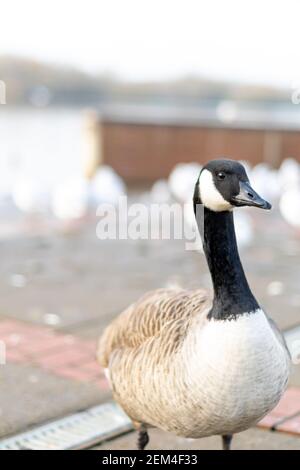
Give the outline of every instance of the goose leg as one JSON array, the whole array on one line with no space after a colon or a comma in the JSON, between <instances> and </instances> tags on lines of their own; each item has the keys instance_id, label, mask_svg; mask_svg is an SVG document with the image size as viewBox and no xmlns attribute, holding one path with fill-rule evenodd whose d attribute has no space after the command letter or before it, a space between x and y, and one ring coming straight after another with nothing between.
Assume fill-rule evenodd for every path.
<instances>
[{"instance_id":1,"label":"goose leg","mask_svg":"<svg viewBox=\"0 0 300 470\"><path fill-rule=\"evenodd\" d=\"M138 435L137 444L138 450L144 450L149 441L149 436L145 425L141 425L139 429L138 430Z\"/></svg>"},{"instance_id":2,"label":"goose leg","mask_svg":"<svg viewBox=\"0 0 300 470\"><path fill-rule=\"evenodd\" d=\"M222 438L223 450L230 450L231 446L231 443L233 435L231 434L224 434L226 435L222 435Z\"/></svg>"}]
</instances>

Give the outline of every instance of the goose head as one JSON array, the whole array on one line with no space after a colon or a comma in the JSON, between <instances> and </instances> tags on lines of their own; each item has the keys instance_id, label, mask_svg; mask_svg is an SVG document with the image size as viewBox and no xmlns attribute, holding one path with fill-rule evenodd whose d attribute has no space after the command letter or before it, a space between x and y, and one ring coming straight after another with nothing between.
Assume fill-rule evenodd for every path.
<instances>
[{"instance_id":1,"label":"goose head","mask_svg":"<svg viewBox=\"0 0 300 470\"><path fill-rule=\"evenodd\" d=\"M202 204L207 208L215 212L219 212L231 210L235 207L247 206L251 206L263 209L271 209L271 204L265 200L254 191L250 184L247 174L243 165L236 161L225 159L211 161L204 166L201 171L195 187L194 196L194 210L197 204Z\"/></svg>"}]
</instances>

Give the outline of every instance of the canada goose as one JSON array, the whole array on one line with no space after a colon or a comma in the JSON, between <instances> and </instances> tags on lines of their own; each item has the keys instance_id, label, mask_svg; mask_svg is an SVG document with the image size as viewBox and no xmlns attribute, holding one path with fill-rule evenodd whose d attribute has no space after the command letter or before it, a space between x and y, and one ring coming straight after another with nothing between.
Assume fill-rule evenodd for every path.
<instances>
[{"instance_id":1,"label":"canada goose","mask_svg":"<svg viewBox=\"0 0 300 470\"><path fill-rule=\"evenodd\" d=\"M162 289L148 293L122 313L105 331L99 342L98 360L107 371L114 397L132 420L139 432L138 448L143 450L149 440L147 429L151 425L184 437L197 438L213 435L222 435L224 449L229 449L232 435L248 428L256 423L277 404L286 387L289 374L290 358L283 337L273 322L264 313L250 290L239 258L234 229L232 208L242 206L252 206L270 210L270 204L261 198L251 187L243 166L237 162L229 160L215 160L208 163L201 171L194 190L194 208L213 284L214 294L212 302L205 290Z\"/></svg>"}]
</instances>

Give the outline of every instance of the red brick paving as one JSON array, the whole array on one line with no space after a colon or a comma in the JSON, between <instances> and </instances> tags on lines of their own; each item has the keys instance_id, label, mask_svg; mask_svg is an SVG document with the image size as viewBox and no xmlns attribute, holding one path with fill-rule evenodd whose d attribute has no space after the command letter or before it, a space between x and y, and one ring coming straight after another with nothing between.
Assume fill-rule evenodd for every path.
<instances>
[{"instance_id":1,"label":"red brick paving","mask_svg":"<svg viewBox=\"0 0 300 470\"><path fill-rule=\"evenodd\" d=\"M91 360L91 356L89 352L84 350L84 344L82 350L77 344L77 347L71 346L68 348L64 347L58 351L54 350L50 351L43 356L34 358L34 362L35 362L46 369L50 369L54 370L63 368L65 366L69 366L71 365L76 366Z\"/></svg>"},{"instance_id":2,"label":"red brick paving","mask_svg":"<svg viewBox=\"0 0 300 470\"><path fill-rule=\"evenodd\" d=\"M69 366L70 367L64 367L60 369L56 369L55 372L58 375L76 380L85 382L87 381L91 381L95 379L95 375L93 375L85 371L81 368L77 368ZM98 374L99 376L99 371Z\"/></svg>"},{"instance_id":3,"label":"red brick paving","mask_svg":"<svg viewBox=\"0 0 300 470\"><path fill-rule=\"evenodd\" d=\"M288 433L293 434L300 434L300 414L297 416L292 417L294 418L288 419L286 420L277 426L276 425L276 430L279 431Z\"/></svg>"},{"instance_id":4,"label":"red brick paving","mask_svg":"<svg viewBox=\"0 0 300 470\"><path fill-rule=\"evenodd\" d=\"M58 333L46 327L28 325L16 320L5 320L0 323L0 339L6 343L6 353L7 361L38 366L58 376L82 382L94 383L100 388L104 390L108 389L108 383L103 373L95 358L97 341L93 340L85 340L73 335ZM286 392L278 405L257 425L264 428L300 435L300 388L290 387Z\"/></svg>"},{"instance_id":5,"label":"red brick paving","mask_svg":"<svg viewBox=\"0 0 300 470\"><path fill-rule=\"evenodd\" d=\"M24 359L24 355L20 352L16 350L11 349L7 349L6 352L6 360L9 362L18 362L22 363L26 362Z\"/></svg>"},{"instance_id":6,"label":"red brick paving","mask_svg":"<svg viewBox=\"0 0 300 470\"><path fill-rule=\"evenodd\" d=\"M259 426L265 428L270 429L272 428L279 431L283 431L283 429L293 429L294 425L294 420L298 420L298 428L300 423L299 418L293 416L299 413L300 416L300 389L295 387L291 387L286 390L284 395L279 403L259 424ZM290 430L285 432L294 432ZM289 420L288 417L292 417ZM300 435L300 429L299 432Z\"/></svg>"},{"instance_id":7,"label":"red brick paving","mask_svg":"<svg viewBox=\"0 0 300 470\"><path fill-rule=\"evenodd\" d=\"M6 358L8 362L13 362L38 366L56 375L79 381L91 382L103 389L107 389L108 385L102 370L95 360L97 342L94 340L85 340L73 335L58 333L46 327L28 325L22 322L15 320L5 320L0 323L0 340L4 341L6 348Z\"/></svg>"},{"instance_id":8,"label":"red brick paving","mask_svg":"<svg viewBox=\"0 0 300 470\"><path fill-rule=\"evenodd\" d=\"M99 367L97 362L93 361L92 361L88 363L83 365L83 369L89 372L90 374L97 375L99 371Z\"/></svg>"}]
</instances>

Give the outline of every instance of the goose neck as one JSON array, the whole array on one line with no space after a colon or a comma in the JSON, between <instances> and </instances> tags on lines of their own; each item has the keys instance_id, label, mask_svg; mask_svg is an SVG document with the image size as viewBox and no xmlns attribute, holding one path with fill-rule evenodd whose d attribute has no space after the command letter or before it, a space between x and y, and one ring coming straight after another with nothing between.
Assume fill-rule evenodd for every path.
<instances>
[{"instance_id":1,"label":"goose neck","mask_svg":"<svg viewBox=\"0 0 300 470\"><path fill-rule=\"evenodd\" d=\"M204 207L199 220L196 216L202 240L204 250L211 276L214 290L213 306L209 314L209 318L222 319L232 319L242 314L253 312L259 308L259 306L250 289L239 256L234 226L233 214L232 211L215 212Z\"/></svg>"}]
</instances>

